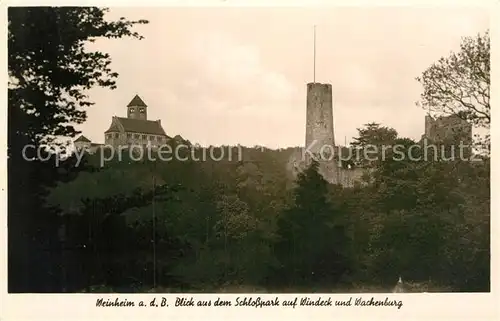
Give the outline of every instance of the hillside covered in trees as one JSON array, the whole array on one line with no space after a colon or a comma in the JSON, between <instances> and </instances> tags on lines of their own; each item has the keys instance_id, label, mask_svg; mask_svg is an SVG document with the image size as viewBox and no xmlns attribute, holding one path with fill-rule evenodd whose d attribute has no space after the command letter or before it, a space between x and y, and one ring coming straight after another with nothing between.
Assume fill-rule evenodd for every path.
<instances>
[{"instance_id":1,"label":"hillside covered in trees","mask_svg":"<svg viewBox=\"0 0 500 321\"><path fill-rule=\"evenodd\" d=\"M461 160L444 162L428 161L419 162L386 160L377 165L370 185L347 188L329 184L318 174L315 162L292 183L286 169L286 161L292 150L269 150L257 148L243 148L241 160L171 161L130 160L127 153L100 168L100 154L85 156L86 168L73 181L60 183L52 189L47 203L60 209L59 216L66 227L66 241L60 259L64 261L65 283L74 287L68 291L92 291L92 286L103 286L109 291L147 291L154 287L170 291L218 291L225 288L264 289L268 291L343 291L347 289L390 289L400 275L407 281L429 284L437 289L452 291L489 291L489 161L467 162ZM394 143L415 143L408 140L396 138Z\"/></svg>"},{"instance_id":2,"label":"hillside covered in trees","mask_svg":"<svg viewBox=\"0 0 500 321\"><path fill-rule=\"evenodd\" d=\"M313 163L293 181L285 167L294 149L243 148L242 158L199 161L174 159L167 162L135 161L126 156L100 166L99 154L86 156L78 167L76 157L70 157L56 166L55 155L39 147L55 144L55 137L73 138L79 133L74 126L87 121L86 109L94 104L88 93L91 88L116 88L117 73L111 69L111 58L108 53L90 49L85 45L99 39L114 41L125 38L143 39L133 28L138 25L147 24L147 20L107 19L107 9L92 7L9 7L8 12L8 201L8 292L13 293L61 292L226 291L306 292L389 291L400 277L430 291L490 291L490 159L486 156L476 163L459 159L396 160L391 157L370 163L372 176L363 184L349 188L328 184L317 171L318 164ZM489 33L463 40L460 51L431 65L417 80L423 85L421 106L433 113L458 115L473 125L490 128L489 81ZM399 136L395 130L370 124L370 129L360 129L355 145L401 145L408 150L417 143ZM491 143L487 135L479 144L488 151ZM27 155L25 146L35 147Z\"/></svg>"}]
</instances>

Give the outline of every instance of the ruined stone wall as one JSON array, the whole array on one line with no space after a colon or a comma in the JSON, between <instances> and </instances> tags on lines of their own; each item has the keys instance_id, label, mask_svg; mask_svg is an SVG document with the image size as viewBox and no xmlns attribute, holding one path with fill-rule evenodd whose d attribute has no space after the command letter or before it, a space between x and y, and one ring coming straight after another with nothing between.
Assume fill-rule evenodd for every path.
<instances>
[{"instance_id":1,"label":"ruined stone wall","mask_svg":"<svg viewBox=\"0 0 500 321\"><path fill-rule=\"evenodd\" d=\"M430 116L426 116L425 121L425 138L438 142L451 142L458 143L461 141L465 143L472 143L472 125L466 121L455 115L450 116L445 116L435 119Z\"/></svg>"},{"instance_id":2,"label":"ruined stone wall","mask_svg":"<svg viewBox=\"0 0 500 321\"><path fill-rule=\"evenodd\" d=\"M355 168L348 169L340 167L336 160L329 161L320 161L318 171L329 183L342 185L342 186L347 188L356 186L357 184L364 185L363 176L370 173L369 169L355 167ZM304 171L307 167L308 163L302 159L302 152L298 151L290 156L288 164L286 166L290 181L294 181L300 172Z\"/></svg>"},{"instance_id":3,"label":"ruined stone wall","mask_svg":"<svg viewBox=\"0 0 500 321\"><path fill-rule=\"evenodd\" d=\"M331 184L339 184L345 187L353 187L357 184L364 184L362 179L367 170L359 168L346 169L340 166L337 155L330 156L327 152L337 153L334 136L332 87L330 84L312 83L308 83L307 88L306 138L305 149L318 156L319 173ZM290 157L287 165L287 169L291 179L296 179L297 175L309 166L311 160L306 156L310 154L303 151L295 151Z\"/></svg>"},{"instance_id":4,"label":"ruined stone wall","mask_svg":"<svg viewBox=\"0 0 500 321\"><path fill-rule=\"evenodd\" d=\"M334 160L330 161L320 161L319 164L318 172L322 175L325 180L332 184L336 184L339 183L339 176L338 178L340 167L339 169L338 163Z\"/></svg>"},{"instance_id":5,"label":"ruined stone wall","mask_svg":"<svg viewBox=\"0 0 500 321\"><path fill-rule=\"evenodd\" d=\"M332 87L330 84L310 83L307 86L307 103L306 126L306 148L314 143L313 147L309 149L314 153L319 153L324 145L323 151L325 154L329 151L334 151L335 142L334 138L333 117L332 92Z\"/></svg>"},{"instance_id":6,"label":"ruined stone wall","mask_svg":"<svg viewBox=\"0 0 500 321\"><path fill-rule=\"evenodd\" d=\"M339 175L338 182L339 184L345 187L353 187L357 185L358 184L362 185L366 183L363 179L365 175L370 175L370 171L367 169L363 168L343 169L343 168L339 171Z\"/></svg>"},{"instance_id":7,"label":"ruined stone wall","mask_svg":"<svg viewBox=\"0 0 500 321\"><path fill-rule=\"evenodd\" d=\"M357 168L347 169L339 166L335 160L331 162L321 162L319 168L319 172L329 183L334 184L338 184L346 188L350 188L357 185L361 185L365 184L363 179L365 175L370 175L369 170L364 168Z\"/></svg>"},{"instance_id":8,"label":"ruined stone wall","mask_svg":"<svg viewBox=\"0 0 500 321\"><path fill-rule=\"evenodd\" d=\"M427 138L431 138L433 134L435 126L435 122L433 118L431 116L427 115L425 117L425 132L424 137Z\"/></svg>"}]
</instances>

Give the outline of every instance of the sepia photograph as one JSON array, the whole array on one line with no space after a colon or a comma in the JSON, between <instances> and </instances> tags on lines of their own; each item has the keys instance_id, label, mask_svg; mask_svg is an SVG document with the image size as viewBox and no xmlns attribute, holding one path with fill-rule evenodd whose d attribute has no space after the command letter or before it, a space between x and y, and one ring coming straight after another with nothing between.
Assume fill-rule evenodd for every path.
<instances>
[{"instance_id":1,"label":"sepia photograph","mask_svg":"<svg viewBox=\"0 0 500 321\"><path fill-rule=\"evenodd\" d=\"M276 294L297 293L415 293L490 292L490 14L481 7L364 7L8 7L7 11L8 105L7 142L7 284L9 293L225 293ZM118 304L103 297L97 307ZM300 305L322 305L305 297ZM352 305L373 305L361 297ZM387 300L379 305L399 305Z\"/></svg>"}]
</instances>

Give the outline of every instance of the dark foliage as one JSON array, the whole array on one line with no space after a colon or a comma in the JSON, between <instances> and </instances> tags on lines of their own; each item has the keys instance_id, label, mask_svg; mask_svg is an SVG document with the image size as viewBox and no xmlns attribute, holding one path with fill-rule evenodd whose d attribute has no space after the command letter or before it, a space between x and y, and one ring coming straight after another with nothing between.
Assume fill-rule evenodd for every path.
<instances>
[{"instance_id":1,"label":"dark foliage","mask_svg":"<svg viewBox=\"0 0 500 321\"><path fill-rule=\"evenodd\" d=\"M84 122L86 115L84 108L93 104L86 95L86 90L94 86L114 88L117 75L109 69L110 57L104 53L88 51L84 44L99 37L118 38L126 36L140 37L129 29L134 25L145 21L131 22L124 19L113 22L104 20L105 9L80 7L9 7L8 12L8 65L9 77L8 100L8 214L9 291L55 291L61 288L60 272L61 264L59 252L53 250L60 247L57 236L59 218L54 210L45 207L43 200L48 189L57 182L71 180L85 166L70 170L75 160L71 158L58 167L54 161L62 155L39 147L53 141L56 136L74 136L77 132L71 124Z\"/></svg>"},{"instance_id":2,"label":"dark foliage","mask_svg":"<svg viewBox=\"0 0 500 321\"><path fill-rule=\"evenodd\" d=\"M84 91L92 86L114 87L115 73L109 70L110 58L105 53L87 52L83 44L98 37L119 38L125 36L140 37L130 30L136 22L125 21L106 22L102 8L10 8L9 13L9 103L8 218L9 292L43 292L112 291L119 292L160 291L229 291L243 288L250 292L260 288L276 291L338 291L368 286L391 289L400 274L404 279L440 285L455 291L489 291L490 241L490 165L488 157L481 162L393 160L393 155L369 164L372 170L369 184L348 188L328 184L318 172L318 164L314 163L292 183L285 167L295 149L275 150L252 148L222 147L226 156L232 151L233 158L220 161L172 160L168 162L133 161L124 154L121 161L110 161L101 169L99 155L86 155L81 165L73 155L54 165L61 153L52 151L22 157L23 147L29 144L37 147L58 135L72 136L77 132L68 124L85 121L84 107L92 105ZM387 145L400 144L406 153L416 142L398 137L393 129L369 123L355 140L361 144Z\"/></svg>"}]
</instances>

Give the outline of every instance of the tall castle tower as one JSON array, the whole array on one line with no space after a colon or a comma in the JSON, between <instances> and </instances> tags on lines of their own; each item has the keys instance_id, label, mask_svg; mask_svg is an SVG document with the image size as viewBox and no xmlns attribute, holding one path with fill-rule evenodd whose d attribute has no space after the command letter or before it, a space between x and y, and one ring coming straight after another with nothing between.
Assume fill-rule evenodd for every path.
<instances>
[{"instance_id":1,"label":"tall castle tower","mask_svg":"<svg viewBox=\"0 0 500 321\"><path fill-rule=\"evenodd\" d=\"M313 82L307 84L306 110L306 128L305 147L300 151L294 151L290 157L287 164L287 170L289 171L291 178L295 179L299 173L309 166L311 159L311 153L318 161L318 172L330 183L335 184L339 184L345 187L352 187L362 177L363 171L356 169L347 169L342 167L336 146L335 147L333 112L333 104L332 85L327 83L320 83L316 82L316 32L315 27L314 32L314 55Z\"/></svg>"},{"instance_id":2,"label":"tall castle tower","mask_svg":"<svg viewBox=\"0 0 500 321\"><path fill-rule=\"evenodd\" d=\"M317 154L324 158L329 158L328 153L333 153L335 145L333 119L332 90L331 84L309 83L307 87L306 125L306 138L305 145L312 153Z\"/></svg>"},{"instance_id":3,"label":"tall castle tower","mask_svg":"<svg viewBox=\"0 0 500 321\"><path fill-rule=\"evenodd\" d=\"M135 96L127 106L127 118L143 120L147 120L147 106L141 98L137 95L135 95Z\"/></svg>"},{"instance_id":4,"label":"tall castle tower","mask_svg":"<svg viewBox=\"0 0 500 321\"><path fill-rule=\"evenodd\" d=\"M319 171L325 179L331 183L335 184L339 183L339 171L336 152L334 135L332 93L332 88L331 84L313 83L307 84L306 126L306 140L305 151L309 151L304 157L306 167L311 161L309 152L315 155L319 165Z\"/></svg>"}]
</instances>

